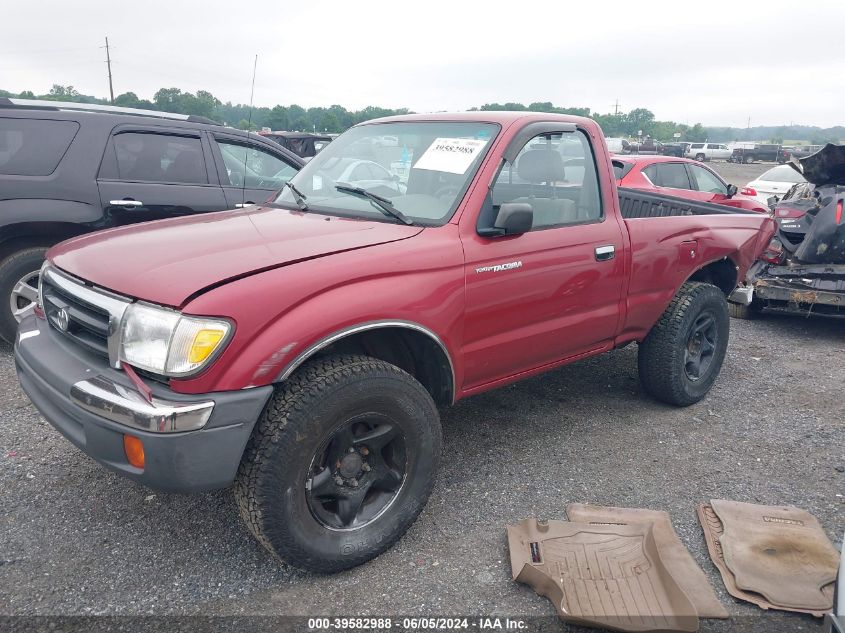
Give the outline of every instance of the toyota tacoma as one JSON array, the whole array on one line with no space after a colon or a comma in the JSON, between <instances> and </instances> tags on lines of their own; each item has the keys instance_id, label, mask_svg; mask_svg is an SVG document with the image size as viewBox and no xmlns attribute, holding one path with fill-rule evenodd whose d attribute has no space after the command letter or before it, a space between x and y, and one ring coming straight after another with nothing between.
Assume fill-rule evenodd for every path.
<instances>
[{"instance_id":1,"label":"toyota tacoma","mask_svg":"<svg viewBox=\"0 0 845 633\"><path fill-rule=\"evenodd\" d=\"M434 484L442 444L438 409L455 401L634 342L639 343L639 376L647 395L683 407L703 398L717 379L729 340L727 297L770 241L775 229L772 218L719 205L618 188L600 127L587 118L535 113L472 112L386 118L354 126L313 158L271 202L234 211L158 221L74 238L50 249L40 276L38 307L20 326L14 352L21 385L45 418L80 449L105 466L150 488L187 492L233 486L242 517L256 538L279 558L304 569L331 572L361 564L389 548L418 517ZM343 169L345 181L332 180L338 163L380 164L390 175Z\"/></svg>"}]
</instances>

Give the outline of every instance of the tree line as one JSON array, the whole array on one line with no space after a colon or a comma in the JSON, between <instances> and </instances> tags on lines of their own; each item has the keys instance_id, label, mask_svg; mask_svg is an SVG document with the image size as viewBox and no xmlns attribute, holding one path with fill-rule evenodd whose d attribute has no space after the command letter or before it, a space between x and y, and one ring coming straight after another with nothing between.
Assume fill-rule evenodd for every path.
<instances>
[{"instance_id":1,"label":"tree line","mask_svg":"<svg viewBox=\"0 0 845 633\"><path fill-rule=\"evenodd\" d=\"M329 133L338 133L360 122L380 117L410 113L408 109L393 109L370 106L353 112L340 105L306 108L296 104L251 108L245 104L224 103L208 91L185 92L176 87L159 89L151 100L139 98L135 92L126 92L115 97L114 105L128 107L203 116L233 127L256 130L266 127L275 130L307 131ZM649 137L665 141L671 140L728 142L737 141L782 142L786 139L807 141L813 144L837 142L845 137L845 127L822 128L813 126L759 126L751 128L719 127L706 127L699 123L689 125L672 121L661 121L647 108L636 108L626 112L601 114L586 107L560 107L548 102L535 102L527 105L514 102L502 103L489 103L470 110L477 111L492 111L509 110L559 113L589 117L595 119L608 137ZM47 94L35 95L31 90L16 94L0 89L0 97L12 97L103 104L109 104L107 99L81 94L73 87L55 84Z\"/></svg>"}]
</instances>

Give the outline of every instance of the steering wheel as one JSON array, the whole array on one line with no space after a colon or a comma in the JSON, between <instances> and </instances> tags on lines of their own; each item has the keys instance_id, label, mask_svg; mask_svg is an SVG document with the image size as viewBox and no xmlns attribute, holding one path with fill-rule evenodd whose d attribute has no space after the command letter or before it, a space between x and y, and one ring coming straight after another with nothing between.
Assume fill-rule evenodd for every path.
<instances>
[{"instance_id":1,"label":"steering wheel","mask_svg":"<svg viewBox=\"0 0 845 633\"><path fill-rule=\"evenodd\" d=\"M277 182L273 182L276 179L264 177L259 177L258 181L255 187L256 188L272 189L277 188Z\"/></svg>"},{"instance_id":2,"label":"steering wheel","mask_svg":"<svg viewBox=\"0 0 845 633\"><path fill-rule=\"evenodd\" d=\"M448 194L450 194L454 197L459 193L460 189L458 186L452 185L446 185L436 190L433 197L439 198L444 197Z\"/></svg>"}]
</instances>

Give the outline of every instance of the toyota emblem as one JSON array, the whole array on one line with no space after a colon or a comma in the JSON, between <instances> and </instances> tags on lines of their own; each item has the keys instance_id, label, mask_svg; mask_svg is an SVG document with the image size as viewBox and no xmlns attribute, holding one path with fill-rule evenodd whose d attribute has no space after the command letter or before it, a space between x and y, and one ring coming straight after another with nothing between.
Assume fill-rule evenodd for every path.
<instances>
[{"instance_id":1,"label":"toyota emblem","mask_svg":"<svg viewBox=\"0 0 845 633\"><path fill-rule=\"evenodd\" d=\"M67 311L63 308L58 310L55 314L55 322L58 328L63 332L67 332L69 325L69 316Z\"/></svg>"}]
</instances>

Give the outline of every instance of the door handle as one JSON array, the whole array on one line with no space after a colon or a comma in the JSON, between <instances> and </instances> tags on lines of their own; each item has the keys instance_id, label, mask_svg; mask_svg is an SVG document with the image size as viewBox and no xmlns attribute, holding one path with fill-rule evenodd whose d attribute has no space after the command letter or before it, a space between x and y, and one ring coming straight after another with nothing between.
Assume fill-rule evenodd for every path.
<instances>
[{"instance_id":1,"label":"door handle","mask_svg":"<svg viewBox=\"0 0 845 633\"><path fill-rule=\"evenodd\" d=\"M252 206L256 203L249 201L242 203L237 203L235 204L235 208L243 208L251 206Z\"/></svg>"},{"instance_id":2,"label":"door handle","mask_svg":"<svg viewBox=\"0 0 845 633\"><path fill-rule=\"evenodd\" d=\"M114 206L133 207L138 207L143 206L143 203L140 201L129 199L124 199L120 200L110 200L109 204Z\"/></svg>"},{"instance_id":3,"label":"door handle","mask_svg":"<svg viewBox=\"0 0 845 633\"><path fill-rule=\"evenodd\" d=\"M604 245L595 247L595 257L596 261L605 261L612 260L615 256L615 247L612 245Z\"/></svg>"}]
</instances>

